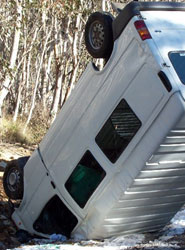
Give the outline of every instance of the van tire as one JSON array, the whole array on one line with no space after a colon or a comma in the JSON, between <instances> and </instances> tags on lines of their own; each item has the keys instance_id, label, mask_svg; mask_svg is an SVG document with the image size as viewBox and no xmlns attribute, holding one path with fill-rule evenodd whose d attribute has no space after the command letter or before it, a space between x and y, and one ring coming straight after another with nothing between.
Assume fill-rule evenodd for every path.
<instances>
[{"instance_id":1,"label":"van tire","mask_svg":"<svg viewBox=\"0 0 185 250\"><path fill-rule=\"evenodd\" d=\"M17 200L22 199L23 197L24 186L23 181L23 169L29 157L22 157L18 159L10 161L6 167L5 170L3 177L3 184L4 190L6 194L10 199Z\"/></svg>"},{"instance_id":2,"label":"van tire","mask_svg":"<svg viewBox=\"0 0 185 250\"><path fill-rule=\"evenodd\" d=\"M97 58L104 58L108 59L110 56L112 52L113 46L113 37L112 24L113 18L109 13L105 12L96 12L92 14L91 14L86 24L85 29L85 42L87 50L92 57Z\"/></svg>"}]
</instances>

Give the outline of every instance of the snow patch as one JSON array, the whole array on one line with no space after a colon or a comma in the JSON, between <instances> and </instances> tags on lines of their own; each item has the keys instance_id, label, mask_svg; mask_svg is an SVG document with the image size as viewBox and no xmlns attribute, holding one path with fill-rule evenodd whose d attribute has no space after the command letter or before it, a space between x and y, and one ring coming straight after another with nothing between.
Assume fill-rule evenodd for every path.
<instances>
[{"instance_id":1,"label":"snow patch","mask_svg":"<svg viewBox=\"0 0 185 250\"><path fill-rule=\"evenodd\" d=\"M168 250L179 249L178 242L175 241L167 242L170 239L174 237L172 236L183 234L185 231L185 210L180 210L174 217L169 225L165 227L163 231L163 235L156 240L151 241L144 243L145 238L145 234L134 234L132 235L115 237L101 241L90 240L86 241L74 241L76 240L66 241L65 236L54 234L51 236L49 240L44 239L42 240L35 239L33 245L23 245L13 250L75 250L106 250L118 250L131 249L132 247L137 248L151 250L159 249Z\"/></svg>"},{"instance_id":2,"label":"snow patch","mask_svg":"<svg viewBox=\"0 0 185 250\"><path fill-rule=\"evenodd\" d=\"M107 248L108 247L112 249L126 249L130 247L136 246L138 244L143 242L145 238L146 237L142 234L135 234L126 236L121 236L114 238L108 239L104 241L104 246Z\"/></svg>"},{"instance_id":3,"label":"snow patch","mask_svg":"<svg viewBox=\"0 0 185 250\"><path fill-rule=\"evenodd\" d=\"M180 211L173 217L172 221L171 219L171 224L170 224L164 228L164 231L163 236L160 237L160 240L165 240L165 241L169 240L169 239L174 237L176 235L180 235L184 233L185 231L185 209Z\"/></svg>"}]
</instances>

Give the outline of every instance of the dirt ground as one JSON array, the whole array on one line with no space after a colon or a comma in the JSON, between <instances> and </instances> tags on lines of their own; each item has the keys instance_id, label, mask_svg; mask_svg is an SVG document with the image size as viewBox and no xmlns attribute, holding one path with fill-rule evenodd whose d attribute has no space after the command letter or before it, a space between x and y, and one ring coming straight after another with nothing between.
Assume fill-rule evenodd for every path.
<instances>
[{"instance_id":1,"label":"dirt ground","mask_svg":"<svg viewBox=\"0 0 185 250\"><path fill-rule=\"evenodd\" d=\"M19 246L21 243L17 240L16 235L16 228L11 219L11 212L12 212L10 204L8 199L4 192L2 181L2 179L5 167L8 162L14 159L16 159L22 156L26 156L31 154L31 153L34 149L34 147L24 147L18 144L2 144L1 142L0 147L0 250L2 250Z\"/></svg>"}]
</instances>

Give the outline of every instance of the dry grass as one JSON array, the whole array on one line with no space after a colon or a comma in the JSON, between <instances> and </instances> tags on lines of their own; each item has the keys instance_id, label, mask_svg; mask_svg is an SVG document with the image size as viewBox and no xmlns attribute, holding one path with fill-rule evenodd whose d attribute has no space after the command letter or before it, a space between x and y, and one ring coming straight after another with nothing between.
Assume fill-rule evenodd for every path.
<instances>
[{"instance_id":1,"label":"dry grass","mask_svg":"<svg viewBox=\"0 0 185 250\"><path fill-rule=\"evenodd\" d=\"M21 144L28 144L31 142L29 136L30 135L26 133L25 135L23 132L23 126L22 122L18 121L19 122L14 122L9 118L3 118L1 122L0 127L1 133L0 138L2 142L15 143L17 142Z\"/></svg>"},{"instance_id":2,"label":"dry grass","mask_svg":"<svg viewBox=\"0 0 185 250\"><path fill-rule=\"evenodd\" d=\"M24 127L25 125L24 121L20 120L13 122L11 117L7 117L2 119L0 125L0 142L5 143L18 143L22 145L34 145L39 143L42 139L46 132L47 132L48 128L47 124L43 121L39 115L37 120L36 118L32 120L31 121L29 125L26 129L26 131L24 131Z\"/></svg>"}]
</instances>

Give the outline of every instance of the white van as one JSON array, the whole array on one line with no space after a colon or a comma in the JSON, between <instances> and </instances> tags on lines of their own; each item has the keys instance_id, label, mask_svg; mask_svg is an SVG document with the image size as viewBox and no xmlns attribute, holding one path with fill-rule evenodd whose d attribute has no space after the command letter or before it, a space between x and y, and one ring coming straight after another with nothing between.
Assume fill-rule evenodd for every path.
<instances>
[{"instance_id":1,"label":"white van","mask_svg":"<svg viewBox=\"0 0 185 250\"><path fill-rule=\"evenodd\" d=\"M19 164L12 164L5 173L4 182L5 190L11 199L22 198L20 205L14 212L12 217L17 227L30 233L46 237L54 233L61 234L71 237L80 236L87 239L100 239L122 234L155 231L160 229L169 221L185 202L185 50L185 4L170 2L131 2L123 10L118 6L118 15L112 22L112 17L107 13L93 13L86 26L86 40L87 48L94 57L106 57L106 64L101 72L90 62L77 85L43 140L27 162L24 168L24 191L21 179L22 172Z\"/></svg>"}]
</instances>

